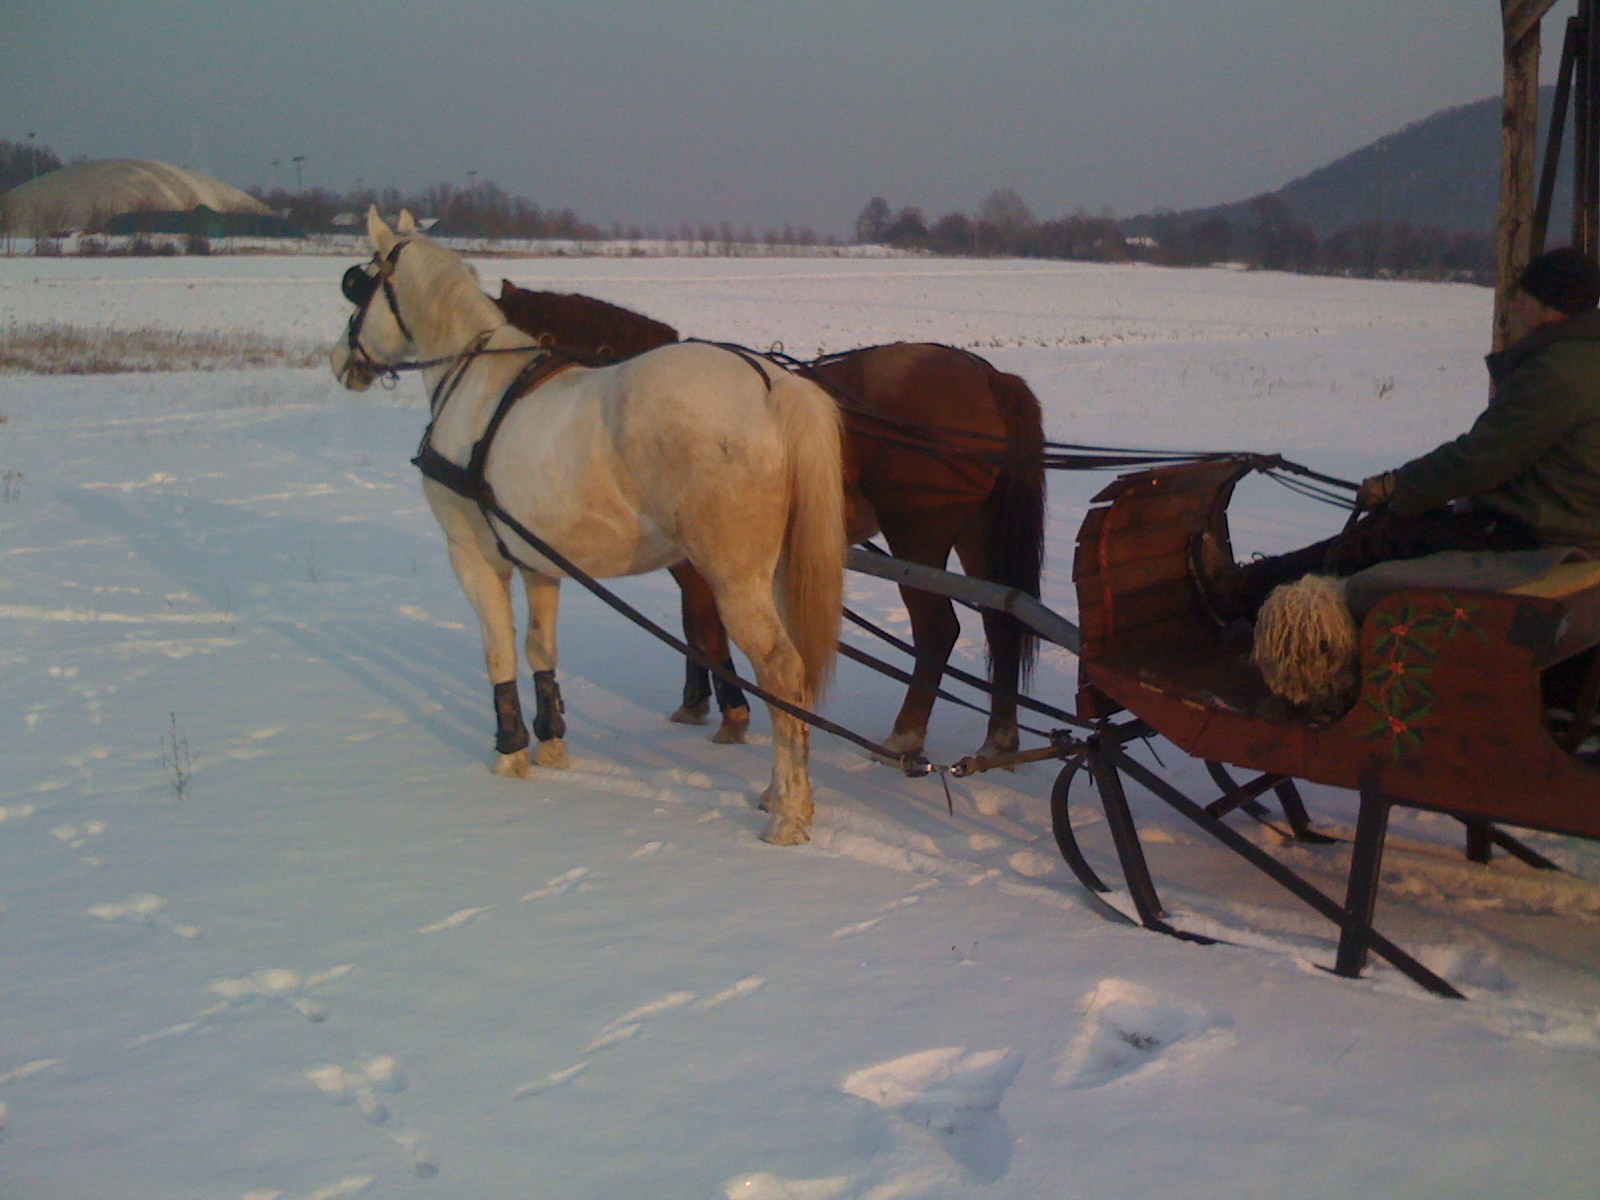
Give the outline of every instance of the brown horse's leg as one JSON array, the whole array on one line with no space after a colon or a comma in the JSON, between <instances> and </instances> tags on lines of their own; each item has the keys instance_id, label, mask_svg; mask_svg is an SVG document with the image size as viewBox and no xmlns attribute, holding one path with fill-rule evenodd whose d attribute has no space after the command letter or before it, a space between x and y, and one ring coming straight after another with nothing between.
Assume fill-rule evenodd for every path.
<instances>
[{"instance_id":1,"label":"brown horse's leg","mask_svg":"<svg viewBox=\"0 0 1600 1200\"><path fill-rule=\"evenodd\" d=\"M950 599L912 587L900 588L909 618L916 659L912 671L912 679L890 735L883 741L886 748L900 754L920 754L924 746L929 718L948 658L960 634L960 624ZM952 534L929 529L942 524L937 514L923 514L924 527L910 533L885 529L884 534L892 555L901 559L943 569L950 553Z\"/></svg>"},{"instance_id":2,"label":"brown horse's leg","mask_svg":"<svg viewBox=\"0 0 1600 1200\"><path fill-rule=\"evenodd\" d=\"M683 561L669 569L679 586L683 629L686 641L695 648L704 651L713 635L707 625L720 623L715 613L709 589L693 565ZM706 723L711 695L710 672L692 659L685 658L685 680L680 707L668 718L674 722L697 725Z\"/></svg>"},{"instance_id":3,"label":"brown horse's leg","mask_svg":"<svg viewBox=\"0 0 1600 1200\"><path fill-rule=\"evenodd\" d=\"M692 646L714 660L732 668L728 638L710 586L696 568L684 560L670 569L679 584L685 640ZM713 684L709 670L687 658L682 704L669 718L675 722L689 724L706 724ZM715 692L723 717L713 741L725 744L743 743L750 718L748 701L737 686L718 678L715 682Z\"/></svg>"},{"instance_id":4,"label":"brown horse's leg","mask_svg":"<svg viewBox=\"0 0 1600 1200\"><path fill-rule=\"evenodd\" d=\"M1017 699L1029 635L1027 629L1011 615L985 609L982 614L988 651L991 692L990 716L985 740L978 752L979 758L1016 752L1020 743L1017 722ZM994 568L987 525L977 523L966 531L957 543L956 550L966 574L972 577L993 580L998 573Z\"/></svg>"}]
</instances>

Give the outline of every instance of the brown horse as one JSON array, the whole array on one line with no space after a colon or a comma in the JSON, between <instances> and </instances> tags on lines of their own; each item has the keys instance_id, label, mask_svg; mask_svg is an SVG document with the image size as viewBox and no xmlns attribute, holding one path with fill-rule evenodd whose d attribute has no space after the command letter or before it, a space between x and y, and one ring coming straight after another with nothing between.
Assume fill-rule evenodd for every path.
<instances>
[{"instance_id":1,"label":"brown horse","mask_svg":"<svg viewBox=\"0 0 1600 1200\"><path fill-rule=\"evenodd\" d=\"M943 345L899 343L826 356L801 369L836 397L843 415L845 488L849 539L855 543L881 532L893 556L943 569L953 548L967 573L1039 597L1042 564L1045 504L1042 413L1038 402L1022 378L998 370L975 354ZM580 352L622 355L639 353L677 338L672 328L594 298L524 290L504 280L499 304L512 324L545 341ZM960 630L951 600L919 589L901 587L917 656L910 686L885 746L898 754L921 754L936 690ZM987 735L980 754L1002 753L1017 748L1016 697L1037 653L1037 638L1010 614L983 611L993 692ZM728 642L708 586L692 566L683 562L672 570L682 589L686 641L718 662L728 663ZM740 690L718 679L715 691L723 714L717 741L742 741L750 710ZM707 671L690 662L682 705L672 718L683 723L705 723L712 689Z\"/></svg>"}]
</instances>

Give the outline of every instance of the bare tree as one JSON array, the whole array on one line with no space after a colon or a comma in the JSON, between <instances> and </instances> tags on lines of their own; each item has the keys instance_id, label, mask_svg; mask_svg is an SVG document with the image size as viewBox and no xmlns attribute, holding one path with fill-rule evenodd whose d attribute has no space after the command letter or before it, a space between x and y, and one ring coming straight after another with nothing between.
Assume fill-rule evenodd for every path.
<instances>
[{"instance_id":1,"label":"bare tree","mask_svg":"<svg viewBox=\"0 0 1600 1200\"><path fill-rule=\"evenodd\" d=\"M883 244L891 219L890 207L881 196L874 196L864 207L856 220L855 231L856 243L866 245Z\"/></svg>"},{"instance_id":2,"label":"bare tree","mask_svg":"<svg viewBox=\"0 0 1600 1200\"><path fill-rule=\"evenodd\" d=\"M1019 194L1011 188L999 188L989 193L980 205L977 214L978 221L993 227L1004 244L1011 244L1027 229L1034 224L1034 216Z\"/></svg>"}]
</instances>

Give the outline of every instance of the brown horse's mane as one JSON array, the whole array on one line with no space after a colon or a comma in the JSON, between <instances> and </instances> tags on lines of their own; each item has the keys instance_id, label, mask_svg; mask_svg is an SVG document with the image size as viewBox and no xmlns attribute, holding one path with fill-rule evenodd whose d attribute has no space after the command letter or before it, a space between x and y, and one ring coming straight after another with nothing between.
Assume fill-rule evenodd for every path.
<instances>
[{"instance_id":1,"label":"brown horse's mane","mask_svg":"<svg viewBox=\"0 0 1600 1200\"><path fill-rule=\"evenodd\" d=\"M605 361L620 361L679 340L678 332L671 326L618 305L581 294L568 294L522 289L508 280L502 280L502 292L497 302L509 321L542 341L582 358L588 356Z\"/></svg>"}]
</instances>

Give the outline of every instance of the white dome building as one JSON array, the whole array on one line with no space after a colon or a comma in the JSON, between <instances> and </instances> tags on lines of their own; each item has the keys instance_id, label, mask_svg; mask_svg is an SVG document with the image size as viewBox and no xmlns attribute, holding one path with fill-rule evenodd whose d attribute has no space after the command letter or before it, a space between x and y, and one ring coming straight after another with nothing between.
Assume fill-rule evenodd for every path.
<instances>
[{"instance_id":1,"label":"white dome building","mask_svg":"<svg viewBox=\"0 0 1600 1200\"><path fill-rule=\"evenodd\" d=\"M49 172L0 196L0 233L37 237L73 231L99 231L115 218L133 214L181 213L203 208L215 213L272 216L270 209L243 191L204 174L155 161L135 159L113 159L74 164Z\"/></svg>"}]
</instances>

